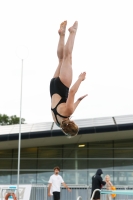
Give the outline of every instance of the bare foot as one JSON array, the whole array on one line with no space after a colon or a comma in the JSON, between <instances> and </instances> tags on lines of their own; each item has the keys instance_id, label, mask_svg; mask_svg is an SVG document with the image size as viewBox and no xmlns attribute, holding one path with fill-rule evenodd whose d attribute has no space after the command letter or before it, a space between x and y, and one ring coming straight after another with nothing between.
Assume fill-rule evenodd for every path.
<instances>
[{"instance_id":1,"label":"bare foot","mask_svg":"<svg viewBox=\"0 0 133 200\"><path fill-rule=\"evenodd\" d=\"M78 27L78 21L75 21L75 22L71 28L70 26L69 30L68 28L69 32L76 32Z\"/></svg>"},{"instance_id":2,"label":"bare foot","mask_svg":"<svg viewBox=\"0 0 133 200\"><path fill-rule=\"evenodd\" d=\"M67 21L65 21L60 24L60 28L58 32L60 36L61 35L65 35L66 25L67 25Z\"/></svg>"}]
</instances>

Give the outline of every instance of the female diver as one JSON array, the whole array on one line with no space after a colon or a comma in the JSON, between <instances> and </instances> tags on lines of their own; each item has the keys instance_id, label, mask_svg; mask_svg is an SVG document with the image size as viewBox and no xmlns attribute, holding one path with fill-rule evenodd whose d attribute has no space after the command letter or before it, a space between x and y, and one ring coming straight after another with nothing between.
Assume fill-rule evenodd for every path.
<instances>
[{"instance_id":1,"label":"female diver","mask_svg":"<svg viewBox=\"0 0 133 200\"><path fill-rule=\"evenodd\" d=\"M77 135L79 130L78 126L72 121L71 122L70 117L74 112L81 100L87 96L87 94L79 98L74 103L74 98L77 91L82 81L84 81L86 76L86 72L81 73L78 78L74 85L70 88L72 81L72 52L74 44L75 37L78 26L78 22L76 20L72 27L69 28L69 36L65 46L64 44L65 34L65 33L67 22L68 21L63 21L65 22L61 23L59 31L58 30L59 36L59 41L57 50L57 54L59 61L59 62L58 66L50 83L51 106L51 110L53 119L57 126L59 126L65 134L66 135L70 137Z\"/></svg>"}]
</instances>

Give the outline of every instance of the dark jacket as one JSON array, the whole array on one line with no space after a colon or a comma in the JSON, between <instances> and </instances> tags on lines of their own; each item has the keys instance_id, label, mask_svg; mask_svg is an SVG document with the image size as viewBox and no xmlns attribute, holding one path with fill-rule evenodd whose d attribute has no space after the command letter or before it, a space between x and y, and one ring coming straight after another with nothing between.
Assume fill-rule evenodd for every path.
<instances>
[{"instance_id":1,"label":"dark jacket","mask_svg":"<svg viewBox=\"0 0 133 200\"><path fill-rule=\"evenodd\" d=\"M102 185L105 185L106 184L105 180L104 182L101 176L101 174L103 174L102 170L100 169L98 169L96 173L92 178L92 191L91 196L93 192L95 189L101 189ZM100 199L100 193L98 190L95 194L93 199Z\"/></svg>"}]
</instances>

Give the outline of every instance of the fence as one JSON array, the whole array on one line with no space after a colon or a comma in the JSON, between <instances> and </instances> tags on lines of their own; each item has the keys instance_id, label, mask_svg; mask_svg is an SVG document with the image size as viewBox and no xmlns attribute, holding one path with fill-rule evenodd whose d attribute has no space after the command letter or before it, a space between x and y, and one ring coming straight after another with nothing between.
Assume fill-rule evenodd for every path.
<instances>
[{"instance_id":1,"label":"fence","mask_svg":"<svg viewBox=\"0 0 133 200\"><path fill-rule=\"evenodd\" d=\"M80 196L83 198L81 199L88 200L89 196L89 186L85 185L69 185L69 187L70 187L72 191L70 192L64 188L62 186L61 191L61 199L66 200L75 200ZM53 200L53 197L48 197L47 192L47 186L43 185L33 185L31 191L31 193L30 200Z\"/></svg>"},{"instance_id":2,"label":"fence","mask_svg":"<svg viewBox=\"0 0 133 200\"><path fill-rule=\"evenodd\" d=\"M47 186L43 185L32 185L31 191L30 200L47 200Z\"/></svg>"},{"instance_id":3,"label":"fence","mask_svg":"<svg viewBox=\"0 0 133 200\"><path fill-rule=\"evenodd\" d=\"M62 186L61 191L61 200L77 200L78 197L82 197L82 200L90 200L91 192L91 186L83 185L69 185L69 187L73 190L70 192L64 188ZM48 197L47 192L47 186L45 185L32 185L30 200L53 200L53 197ZM115 200L129 200L133 199L133 195L119 195L121 194L117 195L116 196ZM117 190L121 189L122 190L133 190L133 186L115 186ZM101 200L106 200L106 194L102 194L101 196ZM81 198L78 199L81 200Z\"/></svg>"}]
</instances>

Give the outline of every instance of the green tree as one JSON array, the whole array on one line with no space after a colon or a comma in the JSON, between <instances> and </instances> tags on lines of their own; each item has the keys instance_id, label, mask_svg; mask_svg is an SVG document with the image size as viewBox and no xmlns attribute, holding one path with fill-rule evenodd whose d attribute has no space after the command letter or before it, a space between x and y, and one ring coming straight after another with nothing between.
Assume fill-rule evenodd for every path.
<instances>
[{"instance_id":1,"label":"green tree","mask_svg":"<svg viewBox=\"0 0 133 200\"><path fill-rule=\"evenodd\" d=\"M3 114L0 114L0 125L8 125L19 124L19 122L20 118L15 115L9 116L5 114L1 115ZM25 120L24 118L21 118L21 124L24 124Z\"/></svg>"}]
</instances>

